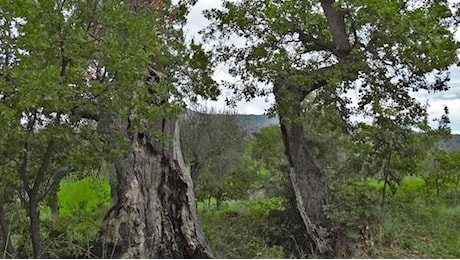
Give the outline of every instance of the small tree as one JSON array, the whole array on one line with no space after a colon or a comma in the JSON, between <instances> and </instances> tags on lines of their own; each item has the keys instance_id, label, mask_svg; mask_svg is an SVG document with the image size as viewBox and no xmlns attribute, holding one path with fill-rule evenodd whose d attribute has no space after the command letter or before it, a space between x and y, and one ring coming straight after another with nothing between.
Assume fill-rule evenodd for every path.
<instances>
[{"instance_id":1,"label":"small tree","mask_svg":"<svg viewBox=\"0 0 460 260\"><path fill-rule=\"evenodd\" d=\"M453 191L458 191L460 187L460 152L456 151L447 152L443 150L439 149L435 149L427 161L427 170L424 177L425 185L430 189L434 188L438 196L447 194Z\"/></svg>"},{"instance_id":2,"label":"small tree","mask_svg":"<svg viewBox=\"0 0 460 260\"><path fill-rule=\"evenodd\" d=\"M288 163L285 157L279 126L274 125L262 128L261 128L259 132L254 133L252 137L248 142L248 151L250 159L246 161L247 167L249 169L256 172L259 177L257 182L259 187L263 187L265 189L269 196L279 196L284 197L286 194L286 183L287 185L286 172L289 172Z\"/></svg>"},{"instance_id":3,"label":"small tree","mask_svg":"<svg viewBox=\"0 0 460 260\"><path fill-rule=\"evenodd\" d=\"M218 114L213 111L209 113L189 111L184 117L182 123L182 135L181 137L185 160L189 165L191 174L194 181L197 199L203 201L207 199L215 198L219 208L223 200L241 198L245 196L249 185L248 174L242 167L243 161L243 152L246 134L240 125L235 115L228 112L224 112Z\"/></svg>"}]
</instances>

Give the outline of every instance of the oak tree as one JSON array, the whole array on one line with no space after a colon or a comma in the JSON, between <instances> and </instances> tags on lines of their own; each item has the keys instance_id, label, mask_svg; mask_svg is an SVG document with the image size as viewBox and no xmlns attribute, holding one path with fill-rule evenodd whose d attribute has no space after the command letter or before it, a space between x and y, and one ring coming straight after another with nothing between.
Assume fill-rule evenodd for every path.
<instances>
[{"instance_id":1,"label":"oak tree","mask_svg":"<svg viewBox=\"0 0 460 260\"><path fill-rule=\"evenodd\" d=\"M279 116L285 151L291 168L290 177L297 201L297 207L305 227L305 233L310 239L314 253L324 256L353 253L353 245L349 245L340 233L335 232L334 224L324 213L323 208L332 201L325 174L315 161L304 137L304 128L299 119L303 113L302 103L310 93L321 90L328 90L333 98L330 102L342 102L347 99L346 92L357 88L359 101L358 108L368 116L379 117L382 107L394 107L398 116L418 117L424 114L425 108L411 96L409 92L418 90L439 91L447 89L448 67L457 61L456 51L459 45L454 39L454 15L448 1L366 0L340 0L303 1L297 0L269 1L253 1L245 0L236 2L224 1L223 9L214 9L204 12L211 24L205 31L205 37L220 41L216 46L216 60L228 64L230 73L238 80L227 84L239 96L248 99L273 92L276 102L274 109Z\"/></svg>"},{"instance_id":2,"label":"oak tree","mask_svg":"<svg viewBox=\"0 0 460 260\"><path fill-rule=\"evenodd\" d=\"M180 1L174 5L167 1L116 1L65 1L55 0L25 1L3 1L1 5L0 80L0 128L3 134L0 138L2 160L1 173L7 173L0 186L14 186L13 201L22 201L30 220L30 234L34 257L46 257L41 234L39 205L56 192L57 185L67 173L98 168L102 161L115 163L117 177L117 202L107 214L103 234L103 252L94 253L108 257L211 257L212 253L204 238L196 213L191 178L185 171L178 139L177 114L184 108L183 97L214 97L218 92L211 77L207 55L198 44L185 44L182 26L189 8L195 1Z\"/></svg>"}]
</instances>

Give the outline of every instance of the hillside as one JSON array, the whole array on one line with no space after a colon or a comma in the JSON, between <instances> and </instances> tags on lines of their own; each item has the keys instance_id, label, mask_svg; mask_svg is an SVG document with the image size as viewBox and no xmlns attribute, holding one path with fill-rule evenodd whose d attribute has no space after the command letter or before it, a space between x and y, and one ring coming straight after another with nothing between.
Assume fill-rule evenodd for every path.
<instances>
[{"instance_id":1,"label":"hillside","mask_svg":"<svg viewBox=\"0 0 460 260\"><path fill-rule=\"evenodd\" d=\"M236 115L238 120L246 131L253 133L258 131L262 128L268 126L276 124L279 122L278 117L270 117L266 115L245 115L239 114L241 115ZM453 134L450 140L448 140L444 145L443 143L442 148L448 151L460 150L460 134Z\"/></svg>"},{"instance_id":2,"label":"hillside","mask_svg":"<svg viewBox=\"0 0 460 260\"><path fill-rule=\"evenodd\" d=\"M450 140L443 145L443 148L448 151L460 150L460 135L456 134L454 134Z\"/></svg>"},{"instance_id":3,"label":"hillside","mask_svg":"<svg viewBox=\"0 0 460 260\"><path fill-rule=\"evenodd\" d=\"M269 117L268 115L250 115L238 114L240 115L236 115L237 119L240 123L243 128L249 133L253 133L258 131L262 128L268 126L278 124L279 121L277 116L273 117Z\"/></svg>"},{"instance_id":4,"label":"hillside","mask_svg":"<svg viewBox=\"0 0 460 260\"><path fill-rule=\"evenodd\" d=\"M245 130L249 133L254 133L258 131L262 128L268 126L278 124L279 120L278 121L278 116L272 117L267 116L269 115L264 115L244 114L237 114L235 115L238 121ZM185 113L188 114L201 113L190 109L187 109ZM230 114L226 116L234 116Z\"/></svg>"},{"instance_id":5,"label":"hillside","mask_svg":"<svg viewBox=\"0 0 460 260\"><path fill-rule=\"evenodd\" d=\"M260 130L261 128L272 125L277 125L279 122L278 116L270 117L267 115L242 114L237 114L236 116L242 127L249 133L254 133ZM448 150L446 151L460 150L460 135L454 134L451 139L442 145L443 149ZM187 113L195 113L197 112L188 109Z\"/></svg>"}]
</instances>

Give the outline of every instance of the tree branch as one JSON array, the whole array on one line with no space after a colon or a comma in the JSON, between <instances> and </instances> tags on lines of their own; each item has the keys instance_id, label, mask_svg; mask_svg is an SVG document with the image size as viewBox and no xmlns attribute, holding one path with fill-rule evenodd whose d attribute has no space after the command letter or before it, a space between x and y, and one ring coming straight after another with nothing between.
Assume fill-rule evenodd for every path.
<instances>
[{"instance_id":1,"label":"tree branch","mask_svg":"<svg viewBox=\"0 0 460 260\"><path fill-rule=\"evenodd\" d=\"M27 175L28 154L29 146L29 145L27 141L26 144L24 146L24 152L22 158L22 160L19 171L19 174L23 184L23 186L29 196L31 192L31 191L29 179Z\"/></svg>"},{"instance_id":2,"label":"tree branch","mask_svg":"<svg viewBox=\"0 0 460 260\"><path fill-rule=\"evenodd\" d=\"M48 144L45 153L42 158L40 167L34 180L34 182L32 190L32 195L38 193L38 190L41 185L42 182L49 167L53 150L54 146L54 140L52 140L48 142Z\"/></svg>"},{"instance_id":3,"label":"tree branch","mask_svg":"<svg viewBox=\"0 0 460 260\"><path fill-rule=\"evenodd\" d=\"M335 0L321 0L321 5L323 9L325 15L334 41L336 54L339 58L343 58L347 56L351 50L351 46L346 32L345 25L344 16L345 14L344 10L335 7Z\"/></svg>"},{"instance_id":4,"label":"tree branch","mask_svg":"<svg viewBox=\"0 0 460 260\"><path fill-rule=\"evenodd\" d=\"M100 115L99 114L95 114L87 111L81 110L80 107L76 106L75 107L71 109L71 113L79 117L80 118L88 119L92 120L99 121L100 117Z\"/></svg>"},{"instance_id":5,"label":"tree branch","mask_svg":"<svg viewBox=\"0 0 460 260\"><path fill-rule=\"evenodd\" d=\"M39 199L39 200L43 200L46 196L52 189L53 185L57 184L68 174L76 170L70 167L61 167L54 172L53 176L49 178L44 186L45 188L45 190Z\"/></svg>"},{"instance_id":6,"label":"tree branch","mask_svg":"<svg viewBox=\"0 0 460 260\"><path fill-rule=\"evenodd\" d=\"M334 44L330 42L325 42L308 34L306 34L303 30L299 29L296 31L299 35L299 39L304 47L304 53L310 52L313 51L328 51L333 52L335 51L334 46Z\"/></svg>"},{"instance_id":7,"label":"tree branch","mask_svg":"<svg viewBox=\"0 0 460 260\"><path fill-rule=\"evenodd\" d=\"M0 204L0 229L2 232L3 243L1 244L3 247L4 253L3 257L4 259L6 255L12 259L14 258L15 254L15 250L13 245L11 241L11 234L9 226L7 222L6 216L6 212L4 211L3 204Z\"/></svg>"},{"instance_id":8,"label":"tree branch","mask_svg":"<svg viewBox=\"0 0 460 260\"><path fill-rule=\"evenodd\" d=\"M27 174L28 157L29 147L29 142L27 139L24 145L24 149L23 154L19 168L19 174L24 188L29 196L30 196L31 192L30 181ZM35 112L33 118L28 120L27 127L26 129L28 132L33 131L36 119L36 114Z\"/></svg>"}]
</instances>

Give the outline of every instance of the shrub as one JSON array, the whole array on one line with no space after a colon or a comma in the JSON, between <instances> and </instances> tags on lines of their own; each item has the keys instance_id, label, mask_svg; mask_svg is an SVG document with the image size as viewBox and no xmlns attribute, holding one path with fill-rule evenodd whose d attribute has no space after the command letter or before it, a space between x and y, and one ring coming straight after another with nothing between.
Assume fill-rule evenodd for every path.
<instances>
[{"instance_id":1,"label":"shrub","mask_svg":"<svg viewBox=\"0 0 460 260\"><path fill-rule=\"evenodd\" d=\"M96 239L99 233L104 215L105 215L110 205L110 185L103 177L95 176L91 176L78 180L69 179L61 181L58 195L59 213L59 217L45 218L42 220L47 232L45 236L49 238L46 242L47 253L52 257L80 257L84 256L94 258L95 256L91 254L91 245Z\"/></svg>"},{"instance_id":2,"label":"shrub","mask_svg":"<svg viewBox=\"0 0 460 260\"><path fill-rule=\"evenodd\" d=\"M269 227L266 220L269 210L281 207L281 201L276 199L265 199L263 200L252 200L233 202L228 203L220 208L204 209L199 210L200 220L203 225L204 231L217 257L222 258L285 258L286 254L281 246L271 246L267 244L265 235Z\"/></svg>"},{"instance_id":3,"label":"shrub","mask_svg":"<svg viewBox=\"0 0 460 260\"><path fill-rule=\"evenodd\" d=\"M331 186L331 190L334 196L334 203L326 207L326 214L343 228L344 228L348 236L357 239L360 234L361 230L360 230L363 225L367 226L373 223L378 223L381 217L379 202L380 198L377 190L375 186L371 185L366 181L358 180L353 180L343 183L336 183Z\"/></svg>"},{"instance_id":4,"label":"shrub","mask_svg":"<svg viewBox=\"0 0 460 260\"><path fill-rule=\"evenodd\" d=\"M449 205L443 198L435 196L427 197L424 185L413 185L405 183L402 187L392 203L388 205L381 227L381 231L376 240L375 257L420 258L460 258L460 236L458 228L460 225L460 208Z\"/></svg>"}]
</instances>

